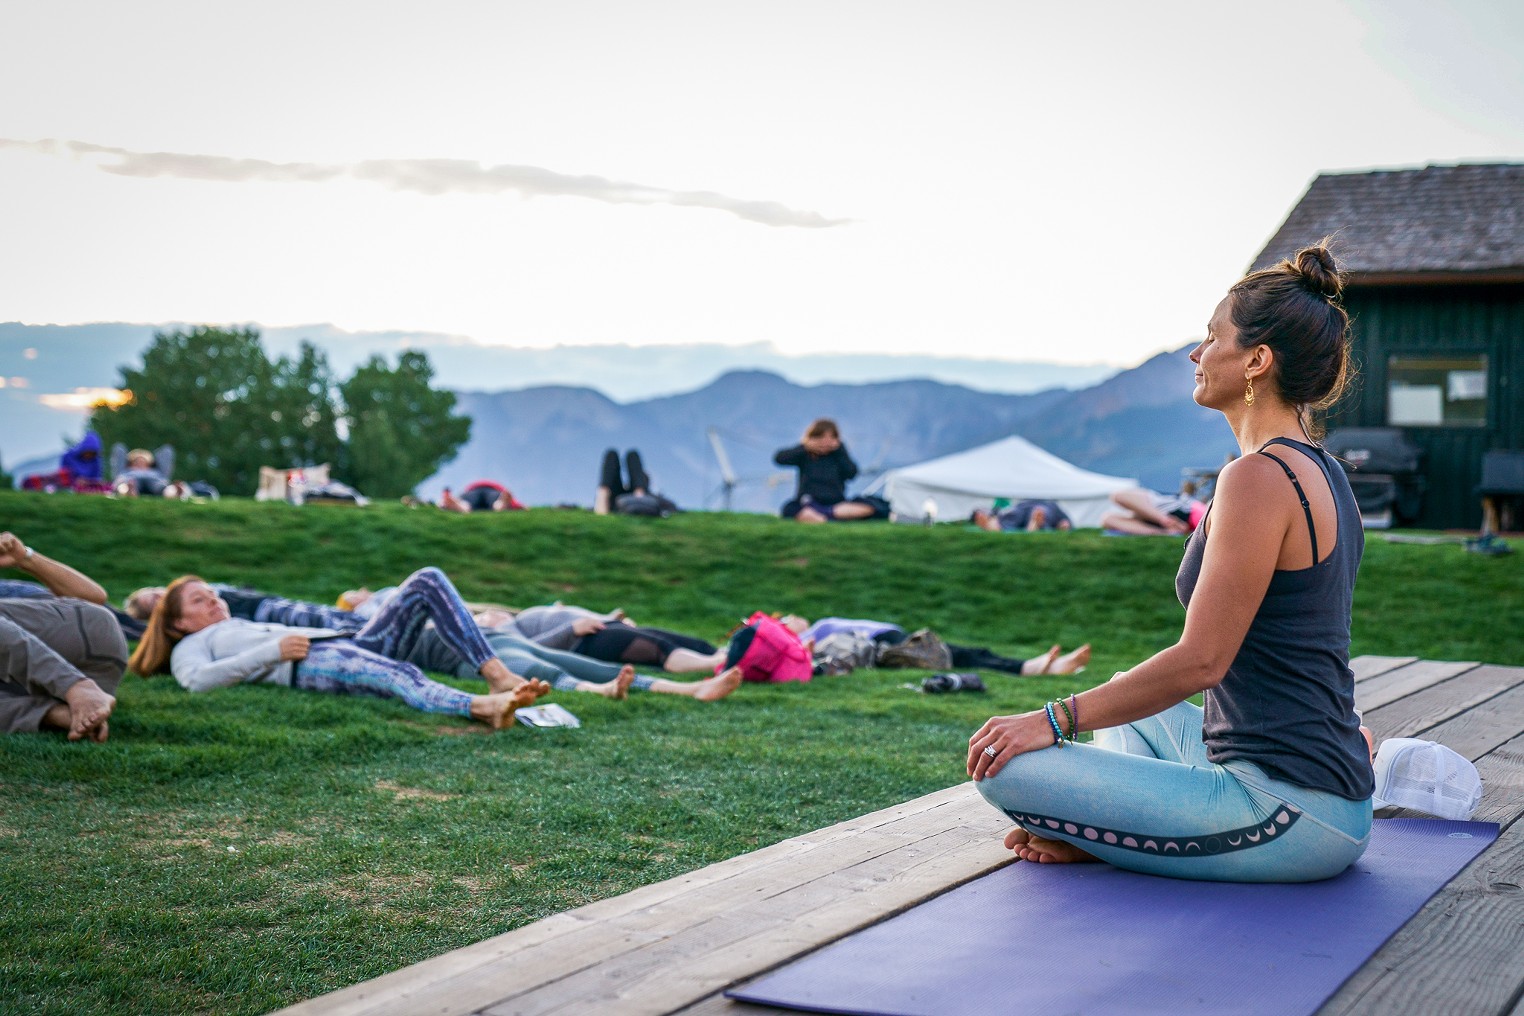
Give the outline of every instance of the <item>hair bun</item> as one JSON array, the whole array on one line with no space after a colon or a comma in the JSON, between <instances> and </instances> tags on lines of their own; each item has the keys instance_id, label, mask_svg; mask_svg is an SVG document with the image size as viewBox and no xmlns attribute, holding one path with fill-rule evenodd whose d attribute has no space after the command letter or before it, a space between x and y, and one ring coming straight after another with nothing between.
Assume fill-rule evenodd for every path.
<instances>
[{"instance_id":1,"label":"hair bun","mask_svg":"<svg viewBox=\"0 0 1524 1016\"><path fill-rule=\"evenodd\" d=\"M1323 243L1298 250L1292 260L1292 268L1311 292L1329 298L1338 298L1344 285L1342 275L1331 251Z\"/></svg>"}]
</instances>

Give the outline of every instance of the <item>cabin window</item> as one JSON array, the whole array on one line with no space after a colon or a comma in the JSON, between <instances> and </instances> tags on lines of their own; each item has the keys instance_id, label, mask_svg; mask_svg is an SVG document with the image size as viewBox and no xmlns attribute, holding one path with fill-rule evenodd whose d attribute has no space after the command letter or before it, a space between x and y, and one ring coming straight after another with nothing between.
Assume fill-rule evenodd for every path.
<instances>
[{"instance_id":1,"label":"cabin window","mask_svg":"<svg viewBox=\"0 0 1524 1016\"><path fill-rule=\"evenodd\" d=\"M1387 377L1387 422L1393 426L1455 427L1485 427L1487 421L1488 366L1486 354L1459 354L1438 356L1397 355L1389 358Z\"/></svg>"}]
</instances>

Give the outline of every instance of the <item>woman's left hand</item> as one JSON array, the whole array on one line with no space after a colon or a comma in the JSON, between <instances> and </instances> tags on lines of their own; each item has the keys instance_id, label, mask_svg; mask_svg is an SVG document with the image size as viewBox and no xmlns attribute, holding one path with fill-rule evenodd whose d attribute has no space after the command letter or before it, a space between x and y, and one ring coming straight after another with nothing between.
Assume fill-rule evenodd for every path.
<instances>
[{"instance_id":1,"label":"woman's left hand","mask_svg":"<svg viewBox=\"0 0 1524 1016\"><path fill-rule=\"evenodd\" d=\"M992 717L970 738L966 772L976 781L996 775L1009 760L1022 753L1052 746L1054 742L1051 727L1043 709L1025 714ZM987 752L988 748L994 748L994 756Z\"/></svg>"}]
</instances>

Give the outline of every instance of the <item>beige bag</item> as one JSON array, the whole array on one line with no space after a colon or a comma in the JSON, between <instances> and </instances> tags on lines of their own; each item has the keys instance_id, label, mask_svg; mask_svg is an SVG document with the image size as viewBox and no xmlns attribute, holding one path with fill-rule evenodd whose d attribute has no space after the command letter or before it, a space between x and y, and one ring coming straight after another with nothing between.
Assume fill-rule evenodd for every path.
<instances>
[{"instance_id":1,"label":"beige bag","mask_svg":"<svg viewBox=\"0 0 1524 1016\"><path fill-rule=\"evenodd\" d=\"M907 668L937 670L951 667L951 652L939 636L930 629L924 628L914 632L899 644L882 646L879 653L877 665L882 668Z\"/></svg>"}]
</instances>

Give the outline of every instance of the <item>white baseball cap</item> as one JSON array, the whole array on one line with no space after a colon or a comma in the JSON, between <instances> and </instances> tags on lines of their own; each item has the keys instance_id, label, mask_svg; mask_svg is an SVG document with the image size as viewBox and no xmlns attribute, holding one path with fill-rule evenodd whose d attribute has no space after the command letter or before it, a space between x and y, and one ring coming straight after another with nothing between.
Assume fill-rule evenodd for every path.
<instances>
[{"instance_id":1,"label":"white baseball cap","mask_svg":"<svg viewBox=\"0 0 1524 1016\"><path fill-rule=\"evenodd\" d=\"M1410 738L1389 738L1382 742L1375 756L1375 791L1372 802L1374 807L1401 807L1452 820L1467 820L1473 815L1481 800L1483 789L1478 771L1470 761L1451 749L1436 742Z\"/></svg>"}]
</instances>

